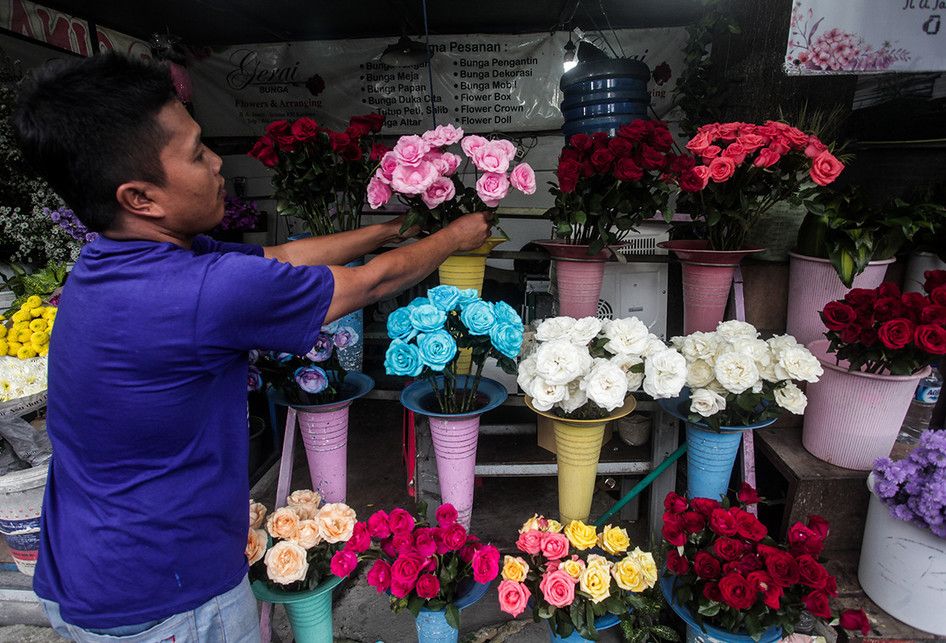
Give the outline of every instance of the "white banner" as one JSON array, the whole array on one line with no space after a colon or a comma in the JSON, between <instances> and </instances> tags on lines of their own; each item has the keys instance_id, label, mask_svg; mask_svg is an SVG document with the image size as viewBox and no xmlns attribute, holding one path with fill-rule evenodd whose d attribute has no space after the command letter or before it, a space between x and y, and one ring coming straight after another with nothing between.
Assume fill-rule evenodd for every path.
<instances>
[{"instance_id":1,"label":"white banner","mask_svg":"<svg viewBox=\"0 0 946 643\"><path fill-rule=\"evenodd\" d=\"M561 126L559 81L563 71L563 48L568 37L564 34L431 36L430 44L434 53L431 63L434 99L431 105L428 67L389 68L378 61L391 39L365 39L233 46L190 65L194 89L194 108L206 136L249 136L261 134L265 125L274 120L308 115L331 128L343 128L349 116L376 110L386 115L385 132L395 134L415 133L431 126L434 112L438 123L452 122L470 132L554 130ZM618 38L626 56L642 58L655 72L651 85L652 105L661 116L669 110L670 92L683 63L682 49L687 33L681 28L618 31Z\"/></svg>"},{"instance_id":2,"label":"white banner","mask_svg":"<svg viewBox=\"0 0 946 643\"><path fill-rule=\"evenodd\" d=\"M791 19L785 66L786 73L801 75L895 72L915 72L946 71L946 0L796 0Z\"/></svg>"}]
</instances>

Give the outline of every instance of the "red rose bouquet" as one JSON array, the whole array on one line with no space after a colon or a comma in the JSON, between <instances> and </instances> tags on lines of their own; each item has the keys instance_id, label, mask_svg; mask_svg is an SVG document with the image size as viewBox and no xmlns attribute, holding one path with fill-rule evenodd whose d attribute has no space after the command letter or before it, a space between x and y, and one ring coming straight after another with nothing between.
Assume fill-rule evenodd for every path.
<instances>
[{"instance_id":1,"label":"red rose bouquet","mask_svg":"<svg viewBox=\"0 0 946 643\"><path fill-rule=\"evenodd\" d=\"M558 183L551 188L556 204L544 214L553 222L555 237L577 245L590 245L589 254L596 254L608 245L622 240L643 220L667 211L669 196L677 184L685 191L699 191L706 183L694 170L695 160L688 155L677 155L672 152L673 138L663 121L638 120L620 127L616 136L610 137L603 133L574 135L569 138L560 155L557 170Z\"/></svg>"},{"instance_id":2,"label":"red rose bouquet","mask_svg":"<svg viewBox=\"0 0 946 643\"><path fill-rule=\"evenodd\" d=\"M388 148L375 142L374 137L381 129L384 119L383 114L372 113L352 117L347 128L342 133L321 127L310 117L302 117L291 123L287 120L279 120L266 125L266 134L258 139L248 154L274 170L273 182L277 213L301 218L313 235L323 235L359 228L366 187L373 171Z\"/></svg>"},{"instance_id":3,"label":"red rose bouquet","mask_svg":"<svg viewBox=\"0 0 946 643\"><path fill-rule=\"evenodd\" d=\"M818 137L781 122L769 121L762 125L736 122L703 125L685 146L702 162L691 169L704 182L699 197L700 216L704 218L712 248L716 250L735 250L741 248L748 232L775 203L791 198L798 198L814 194L814 184L825 186L831 184L845 167Z\"/></svg>"},{"instance_id":4,"label":"red rose bouquet","mask_svg":"<svg viewBox=\"0 0 946 643\"><path fill-rule=\"evenodd\" d=\"M359 558L375 559L367 574L367 582L379 592L388 592L391 597L391 608L396 612L406 608L416 616L422 608L445 611L447 622L458 630L460 616L454 602L475 583L491 583L499 573L499 552L494 546L483 543L457 522L457 511L451 504L443 504L436 511L437 526L431 526L398 507L389 512L377 511L365 521L354 525L354 534L342 551L336 553L332 561L332 572L341 577L348 576L357 566Z\"/></svg>"},{"instance_id":5,"label":"red rose bouquet","mask_svg":"<svg viewBox=\"0 0 946 643\"><path fill-rule=\"evenodd\" d=\"M896 285L888 282L875 289L853 289L841 300L828 303L820 314L827 328L826 336L830 341L829 352L835 353L839 362L848 361L849 370L898 375L911 375L946 354L946 271L927 271L924 287L925 294L916 292L901 293Z\"/></svg>"},{"instance_id":6,"label":"red rose bouquet","mask_svg":"<svg viewBox=\"0 0 946 643\"><path fill-rule=\"evenodd\" d=\"M667 573L673 578L673 591L678 602L687 607L697 620L731 632L745 632L756 638L769 627L779 626L787 636L792 633L803 609L822 619L832 619L831 598L837 596L837 581L818 560L830 527L820 516L810 516L806 524L796 523L788 531L788 544L777 544L768 534L766 527L744 507L761 501L755 490L745 483L738 495L739 502L736 506L705 498L688 499L673 492L665 497L662 535L668 545L666 561ZM849 611L841 615L841 625L847 629L861 629L865 635L871 629L863 611Z\"/></svg>"}]
</instances>

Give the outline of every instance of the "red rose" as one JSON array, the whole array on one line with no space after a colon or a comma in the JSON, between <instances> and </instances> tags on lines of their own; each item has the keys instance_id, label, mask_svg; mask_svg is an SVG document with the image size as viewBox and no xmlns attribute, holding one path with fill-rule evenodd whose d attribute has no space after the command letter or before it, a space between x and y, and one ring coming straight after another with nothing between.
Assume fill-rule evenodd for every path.
<instances>
[{"instance_id":1,"label":"red rose","mask_svg":"<svg viewBox=\"0 0 946 643\"><path fill-rule=\"evenodd\" d=\"M711 180L718 183L724 182L731 178L735 171L736 167L735 161L729 157L718 157L713 159L709 164L709 175Z\"/></svg>"},{"instance_id":2,"label":"red rose","mask_svg":"<svg viewBox=\"0 0 946 643\"><path fill-rule=\"evenodd\" d=\"M904 348L913 341L914 331L914 325L910 320L903 318L898 318L883 323L878 330L878 336L881 342L889 349L896 350Z\"/></svg>"},{"instance_id":3,"label":"red rose","mask_svg":"<svg viewBox=\"0 0 946 643\"><path fill-rule=\"evenodd\" d=\"M360 160L362 157L362 150L354 139L352 139L352 143L340 151L340 155L344 161L353 161Z\"/></svg>"},{"instance_id":4,"label":"red rose","mask_svg":"<svg viewBox=\"0 0 946 643\"><path fill-rule=\"evenodd\" d=\"M931 291L929 296L931 301L936 304L946 306L946 285L942 285L935 288Z\"/></svg>"},{"instance_id":5,"label":"red rose","mask_svg":"<svg viewBox=\"0 0 946 643\"><path fill-rule=\"evenodd\" d=\"M717 129L717 136L725 141L733 140L738 136L739 130L743 123L737 122L721 123Z\"/></svg>"},{"instance_id":6,"label":"red rose","mask_svg":"<svg viewBox=\"0 0 946 643\"><path fill-rule=\"evenodd\" d=\"M859 325L853 324L840 331L839 335L841 342L848 344L852 344L860 341L863 329Z\"/></svg>"},{"instance_id":7,"label":"red rose","mask_svg":"<svg viewBox=\"0 0 946 643\"><path fill-rule=\"evenodd\" d=\"M641 118L628 124L623 125L617 130L617 135L633 142L640 141L648 132L647 122Z\"/></svg>"},{"instance_id":8,"label":"red rose","mask_svg":"<svg viewBox=\"0 0 946 643\"><path fill-rule=\"evenodd\" d=\"M684 575L689 571L690 565L689 560L682 556L680 556L676 548L674 548L667 551L666 565L668 570L672 573L679 576Z\"/></svg>"},{"instance_id":9,"label":"red rose","mask_svg":"<svg viewBox=\"0 0 946 643\"><path fill-rule=\"evenodd\" d=\"M562 159L559 164L557 171L557 177L561 192L566 193L570 193L575 190L582 166L579 162L569 159Z\"/></svg>"},{"instance_id":10,"label":"red rose","mask_svg":"<svg viewBox=\"0 0 946 643\"><path fill-rule=\"evenodd\" d=\"M590 136L592 136L593 146L596 149L606 149L608 145L609 137L606 132L596 132Z\"/></svg>"},{"instance_id":11,"label":"red rose","mask_svg":"<svg viewBox=\"0 0 946 643\"><path fill-rule=\"evenodd\" d=\"M760 558L754 554L744 554L736 563L737 570L744 575L746 575L752 572L763 569L764 566Z\"/></svg>"},{"instance_id":12,"label":"red rose","mask_svg":"<svg viewBox=\"0 0 946 643\"><path fill-rule=\"evenodd\" d=\"M768 143L768 139L766 137L753 133L747 133L745 134L741 134L737 139L737 141L747 153L751 153L759 149Z\"/></svg>"},{"instance_id":13,"label":"red rose","mask_svg":"<svg viewBox=\"0 0 946 643\"><path fill-rule=\"evenodd\" d=\"M686 498L672 491L665 496L664 503L665 511L675 514L685 513L689 507Z\"/></svg>"},{"instance_id":14,"label":"red rose","mask_svg":"<svg viewBox=\"0 0 946 643\"><path fill-rule=\"evenodd\" d=\"M613 154L615 158L620 158L629 156L633 150L633 144L625 138L618 136L609 140L608 145L608 150Z\"/></svg>"},{"instance_id":15,"label":"red rose","mask_svg":"<svg viewBox=\"0 0 946 643\"><path fill-rule=\"evenodd\" d=\"M683 191L690 192L698 192L705 188L708 181L708 173L704 176L694 168L685 171L681 173L680 186ZM699 166L704 168L706 166Z\"/></svg>"},{"instance_id":16,"label":"red rose","mask_svg":"<svg viewBox=\"0 0 946 643\"><path fill-rule=\"evenodd\" d=\"M478 583L488 583L495 579L499 572L499 563L500 555L498 549L491 545L485 545L474 552L471 564L473 571L474 581Z\"/></svg>"},{"instance_id":17,"label":"red rose","mask_svg":"<svg viewBox=\"0 0 946 643\"><path fill-rule=\"evenodd\" d=\"M821 537L822 540L826 539L829 533L829 522L819 515L809 515L807 526Z\"/></svg>"},{"instance_id":18,"label":"red rose","mask_svg":"<svg viewBox=\"0 0 946 643\"><path fill-rule=\"evenodd\" d=\"M705 527L706 523L706 517L696 511L689 511L683 514L682 514L684 521L684 529L690 534L701 532Z\"/></svg>"},{"instance_id":19,"label":"red rose","mask_svg":"<svg viewBox=\"0 0 946 643\"><path fill-rule=\"evenodd\" d=\"M377 133L382 129L384 122L384 115L379 113L369 113L362 115L352 116L349 123L350 128L357 125L359 129L363 129L368 132Z\"/></svg>"},{"instance_id":20,"label":"red rose","mask_svg":"<svg viewBox=\"0 0 946 643\"><path fill-rule=\"evenodd\" d=\"M676 546L681 546L685 544L687 536L685 532L685 523L683 518L676 514L664 513L664 523L662 529L662 537L670 544Z\"/></svg>"},{"instance_id":21,"label":"red rose","mask_svg":"<svg viewBox=\"0 0 946 643\"><path fill-rule=\"evenodd\" d=\"M878 297L894 297L898 298L902 295L900 289L894 282L883 282L876 290Z\"/></svg>"},{"instance_id":22,"label":"red rose","mask_svg":"<svg viewBox=\"0 0 946 643\"><path fill-rule=\"evenodd\" d=\"M347 134L343 132L339 132L329 131L328 134L332 151L339 152L343 150L351 144L351 137Z\"/></svg>"},{"instance_id":23,"label":"red rose","mask_svg":"<svg viewBox=\"0 0 946 643\"><path fill-rule=\"evenodd\" d=\"M348 134L351 139L356 141L365 136L371 131L368 125L363 123L355 123L350 125L345 129L345 133Z\"/></svg>"},{"instance_id":24,"label":"red rose","mask_svg":"<svg viewBox=\"0 0 946 643\"><path fill-rule=\"evenodd\" d=\"M798 522L791 526L788 532L788 541L790 550L794 555L808 554L816 557L820 555L824 544L824 539L817 531Z\"/></svg>"},{"instance_id":25,"label":"red rose","mask_svg":"<svg viewBox=\"0 0 946 643\"><path fill-rule=\"evenodd\" d=\"M413 545L414 549L420 556L427 557L434 555L437 550L437 543L434 537L434 531L430 528L419 528L413 531L414 538Z\"/></svg>"},{"instance_id":26,"label":"red rose","mask_svg":"<svg viewBox=\"0 0 946 643\"><path fill-rule=\"evenodd\" d=\"M874 318L879 322L885 322L903 316L905 312L904 308L899 297L880 297L875 301L873 306Z\"/></svg>"},{"instance_id":27,"label":"red rose","mask_svg":"<svg viewBox=\"0 0 946 643\"><path fill-rule=\"evenodd\" d=\"M747 483L743 482L737 496L740 503L747 505L755 504L759 503L761 499L756 489Z\"/></svg>"},{"instance_id":28,"label":"red rose","mask_svg":"<svg viewBox=\"0 0 946 643\"><path fill-rule=\"evenodd\" d=\"M771 576L766 571L753 571L747 575L747 581L755 587L758 592L763 593L763 600L766 606L774 610L780 610L780 600L784 591L778 584L774 583Z\"/></svg>"},{"instance_id":29,"label":"red rose","mask_svg":"<svg viewBox=\"0 0 946 643\"><path fill-rule=\"evenodd\" d=\"M915 333L915 341L918 348L927 353L934 355L946 355L946 330L941 325L935 324L926 324L917 327Z\"/></svg>"},{"instance_id":30,"label":"red rose","mask_svg":"<svg viewBox=\"0 0 946 643\"><path fill-rule=\"evenodd\" d=\"M764 560L769 556L775 554L783 553L784 550L778 548L763 544L757 544L756 547L756 553Z\"/></svg>"},{"instance_id":31,"label":"red rose","mask_svg":"<svg viewBox=\"0 0 946 643\"><path fill-rule=\"evenodd\" d=\"M583 162L581 166L582 174L585 178L593 177L596 173L595 167L591 162L590 158Z\"/></svg>"},{"instance_id":32,"label":"red rose","mask_svg":"<svg viewBox=\"0 0 946 643\"><path fill-rule=\"evenodd\" d=\"M772 577L774 582L783 587L789 587L795 584L799 581L799 572L798 565L794 558L790 553L779 550L779 551L768 554L764 560L766 569Z\"/></svg>"},{"instance_id":33,"label":"red rose","mask_svg":"<svg viewBox=\"0 0 946 643\"><path fill-rule=\"evenodd\" d=\"M670 171L676 174L682 174L696 166L696 162L695 158L687 154L682 154L680 155L667 155L670 160L669 167Z\"/></svg>"},{"instance_id":34,"label":"red rose","mask_svg":"<svg viewBox=\"0 0 946 643\"><path fill-rule=\"evenodd\" d=\"M721 565L719 560L707 552L701 551L695 555L693 563L693 568L698 577L711 580L718 578L721 573Z\"/></svg>"},{"instance_id":35,"label":"red rose","mask_svg":"<svg viewBox=\"0 0 946 643\"><path fill-rule=\"evenodd\" d=\"M922 309L920 316L920 322L924 324L937 324L942 325L946 324L946 306L941 305L931 304Z\"/></svg>"},{"instance_id":36,"label":"red rose","mask_svg":"<svg viewBox=\"0 0 946 643\"><path fill-rule=\"evenodd\" d=\"M858 342L859 341L867 347L872 347L878 342L878 338L876 329L872 327L862 329Z\"/></svg>"},{"instance_id":37,"label":"red rose","mask_svg":"<svg viewBox=\"0 0 946 643\"><path fill-rule=\"evenodd\" d=\"M761 541L767 534L767 528L754 516L747 512L743 512L737 515L736 526L738 535L755 542Z\"/></svg>"},{"instance_id":38,"label":"red rose","mask_svg":"<svg viewBox=\"0 0 946 643\"><path fill-rule=\"evenodd\" d=\"M649 139L654 147L658 150L665 152L671 148L673 144L673 138L665 123L661 121L654 122L654 126L650 134Z\"/></svg>"},{"instance_id":39,"label":"red rose","mask_svg":"<svg viewBox=\"0 0 946 643\"><path fill-rule=\"evenodd\" d=\"M582 161L582 154L578 150L568 147L564 147L559 157L559 163L565 160L575 161L579 163Z\"/></svg>"},{"instance_id":40,"label":"red rose","mask_svg":"<svg viewBox=\"0 0 946 643\"><path fill-rule=\"evenodd\" d=\"M723 577L719 583L719 589L724 603L737 610L746 610L751 608L755 604L757 592L754 586L748 582L746 578L734 572Z\"/></svg>"},{"instance_id":41,"label":"red rose","mask_svg":"<svg viewBox=\"0 0 946 643\"><path fill-rule=\"evenodd\" d=\"M835 180L844 168L843 164L826 149L813 159L811 168L809 174L813 181L819 185L824 186L828 185Z\"/></svg>"},{"instance_id":42,"label":"red rose","mask_svg":"<svg viewBox=\"0 0 946 643\"><path fill-rule=\"evenodd\" d=\"M396 534L400 534L405 533L409 536L415 525L415 521L412 515L402 508L395 508L388 514L388 522L392 531Z\"/></svg>"},{"instance_id":43,"label":"red rose","mask_svg":"<svg viewBox=\"0 0 946 643\"><path fill-rule=\"evenodd\" d=\"M746 552L747 548L744 542L733 538L723 537L716 540L713 544L713 549L716 556L725 561L735 561L742 557Z\"/></svg>"},{"instance_id":44,"label":"red rose","mask_svg":"<svg viewBox=\"0 0 946 643\"><path fill-rule=\"evenodd\" d=\"M831 618L830 599L826 592L818 590L814 590L803 598L803 602L807 610L814 616L827 619Z\"/></svg>"},{"instance_id":45,"label":"red rose","mask_svg":"<svg viewBox=\"0 0 946 643\"><path fill-rule=\"evenodd\" d=\"M848 291L843 300L855 308L861 308L872 307L874 302L878 297L877 291L869 289L859 288L855 288Z\"/></svg>"},{"instance_id":46,"label":"red rose","mask_svg":"<svg viewBox=\"0 0 946 643\"><path fill-rule=\"evenodd\" d=\"M578 150L584 152L590 150L593 146L593 141L591 137L586 134L580 133L578 134L574 134L569 140L569 145Z\"/></svg>"},{"instance_id":47,"label":"red rose","mask_svg":"<svg viewBox=\"0 0 946 643\"><path fill-rule=\"evenodd\" d=\"M283 135L291 134L291 126L288 120L282 119L269 123L265 128L265 132L273 138Z\"/></svg>"},{"instance_id":48,"label":"red rose","mask_svg":"<svg viewBox=\"0 0 946 643\"><path fill-rule=\"evenodd\" d=\"M362 553L371 547L371 536L366 522L357 522L354 527L351 538L344 544L344 549L358 553Z\"/></svg>"},{"instance_id":49,"label":"red rose","mask_svg":"<svg viewBox=\"0 0 946 643\"><path fill-rule=\"evenodd\" d=\"M830 595L836 597L838 594L837 588L837 584L836 580L834 576L829 575L827 579L826 584L824 591Z\"/></svg>"},{"instance_id":50,"label":"red rose","mask_svg":"<svg viewBox=\"0 0 946 643\"><path fill-rule=\"evenodd\" d=\"M377 162L381 160L381 159L387 152L392 150L388 146L378 143L374 143L372 146L369 157L369 160Z\"/></svg>"},{"instance_id":51,"label":"red rose","mask_svg":"<svg viewBox=\"0 0 946 643\"><path fill-rule=\"evenodd\" d=\"M286 152L291 152L295 150L298 142L290 129L284 134L275 135L274 138L280 150Z\"/></svg>"},{"instance_id":52,"label":"red rose","mask_svg":"<svg viewBox=\"0 0 946 643\"><path fill-rule=\"evenodd\" d=\"M643 176L643 170L630 158L620 158L615 164L613 172L615 178L622 181L639 181Z\"/></svg>"},{"instance_id":53,"label":"red rose","mask_svg":"<svg viewBox=\"0 0 946 643\"><path fill-rule=\"evenodd\" d=\"M722 150L721 146L715 145L710 145L702 151L701 156L704 164L709 165L712 160L719 156Z\"/></svg>"},{"instance_id":54,"label":"red rose","mask_svg":"<svg viewBox=\"0 0 946 643\"><path fill-rule=\"evenodd\" d=\"M302 142L306 141L314 137L318 134L319 128L316 121L308 117L301 117L292 124L291 129L293 135L297 141Z\"/></svg>"},{"instance_id":55,"label":"red rose","mask_svg":"<svg viewBox=\"0 0 946 643\"><path fill-rule=\"evenodd\" d=\"M841 331L848 327L856 321L857 317L857 312L849 305L841 301L832 301L825 305L821 315L826 327L832 331Z\"/></svg>"},{"instance_id":56,"label":"red rose","mask_svg":"<svg viewBox=\"0 0 946 643\"><path fill-rule=\"evenodd\" d=\"M723 536L733 536L737 533L735 516L728 511L721 508L713 509L710 515L710 527L714 533Z\"/></svg>"},{"instance_id":57,"label":"red rose","mask_svg":"<svg viewBox=\"0 0 946 643\"><path fill-rule=\"evenodd\" d=\"M844 610L840 616L840 626L846 630L859 630L865 637L869 634L872 628L865 612L862 609L858 610Z\"/></svg>"},{"instance_id":58,"label":"red rose","mask_svg":"<svg viewBox=\"0 0 946 643\"><path fill-rule=\"evenodd\" d=\"M720 508L720 503L719 501L707 498L698 498L692 498L690 502L691 508L705 516L710 516L716 508Z\"/></svg>"},{"instance_id":59,"label":"red rose","mask_svg":"<svg viewBox=\"0 0 946 643\"><path fill-rule=\"evenodd\" d=\"M267 136L258 139L248 154L250 156L257 159L267 167L275 167L278 163L278 154L275 149L273 140Z\"/></svg>"},{"instance_id":60,"label":"red rose","mask_svg":"<svg viewBox=\"0 0 946 643\"><path fill-rule=\"evenodd\" d=\"M931 270L924 273L925 280L924 285L924 291L928 293L932 293L932 291L941 286L946 285L946 270Z\"/></svg>"},{"instance_id":61,"label":"red rose","mask_svg":"<svg viewBox=\"0 0 946 643\"><path fill-rule=\"evenodd\" d=\"M828 573L824 567L808 554L804 554L796 558L799 570L799 575L801 583L813 589L824 589L827 581Z\"/></svg>"},{"instance_id":62,"label":"red rose","mask_svg":"<svg viewBox=\"0 0 946 643\"><path fill-rule=\"evenodd\" d=\"M644 144L641 148L639 163L642 168L648 170L654 170L661 169L665 163L665 157L663 153L651 146Z\"/></svg>"},{"instance_id":63,"label":"red rose","mask_svg":"<svg viewBox=\"0 0 946 643\"><path fill-rule=\"evenodd\" d=\"M917 318L921 310L931 303L923 294L916 292L909 292L903 294L901 297L901 301L908 310L916 312Z\"/></svg>"},{"instance_id":64,"label":"red rose","mask_svg":"<svg viewBox=\"0 0 946 643\"><path fill-rule=\"evenodd\" d=\"M591 156L591 162L597 172L602 173L606 173L610 168L614 160L614 156L606 147L601 149L596 149Z\"/></svg>"}]
</instances>

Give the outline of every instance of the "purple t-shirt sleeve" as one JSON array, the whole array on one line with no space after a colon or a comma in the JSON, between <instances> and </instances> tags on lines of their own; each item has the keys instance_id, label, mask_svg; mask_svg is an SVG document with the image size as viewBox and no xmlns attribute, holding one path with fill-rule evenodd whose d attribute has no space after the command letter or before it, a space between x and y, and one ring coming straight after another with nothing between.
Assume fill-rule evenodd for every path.
<instances>
[{"instance_id":1,"label":"purple t-shirt sleeve","mask_svg":"<svg viewBox=\"0 0 946 643\"><path fill-rule=\"evenodd\" d=\"M258 256L262 257L264 253L263 249L260 245L218 241L206 235L198 235L192 240L191 249L195 254L200 255L216 252L217 253L234 253Z\"/></svg>"},{"instance_id":2,"label":"purple t-shirt sleeve","mask_svg":"<svg viewBox=\"0 0 946 643\"><path fill-rule=\"evenodd\" d=\"M314 345L328 310L334 291L334 276L326 266L295 266L275 260L235 253L226 253L211 257L201 289L196 317L196 342L211 356L217 351L248 350L255 349L304 354Z\"/></svg>"}]
</instances>

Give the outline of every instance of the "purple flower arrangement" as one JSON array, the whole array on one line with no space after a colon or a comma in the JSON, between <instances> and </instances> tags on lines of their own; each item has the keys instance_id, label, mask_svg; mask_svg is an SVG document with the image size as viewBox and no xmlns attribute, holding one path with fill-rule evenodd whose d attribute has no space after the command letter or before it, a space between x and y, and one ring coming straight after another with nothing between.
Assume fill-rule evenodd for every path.
<instances>
[{"instance_id":1,"label":"purple flower arrangement","mask_svg":"<svg viewBox=\"0 0 946 643\"><path fill-rule=\"evenodd\" d=\"M92 232L77 218L73 210L67 207L64 207L53 210L46 208L43 209L44 213L55 223L74 239L84 244L92 242L98 237L98 233Z\"/></svg>"},{"instance_id":2,"label":"purple flower arrangement","mask_svg":"<svg viewBox=\"0 0 946 643\"><path fill-rule=\"evenodd\" d=\"M259 222L260 214L255 201L245 200L239 197L227 195L225 199L225 208L224 217L215 229L216 232L227 231L242 232L254 230Z\"/></svg>"},{"instance_id":3,"label":"purple flower arrangement","mask_svg":"<svg viewBox=\"0 0 946 643\"><path fill-rule=\"evenodd\" d=\"M946 538L946 432L929 430L922 434L918 444L906 459L895 462L888 458L878 458L874 469L875 481L874 490L882 501L888 506L891 516L900 520L908 521L921 528L928 529L939 538Z\"/></svg>"}]
</instances>

